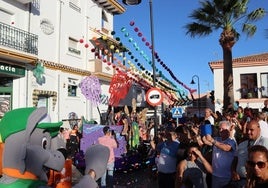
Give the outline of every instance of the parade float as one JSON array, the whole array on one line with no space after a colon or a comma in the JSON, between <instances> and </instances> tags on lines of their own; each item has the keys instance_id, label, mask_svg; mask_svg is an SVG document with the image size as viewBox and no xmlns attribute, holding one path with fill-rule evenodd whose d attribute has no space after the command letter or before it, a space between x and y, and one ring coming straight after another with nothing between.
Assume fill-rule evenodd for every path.
<instances>
[{"instance_id":1,"label":"parade float","mask_svg":"<svg viewBox=\"0 0 268 188\"><path fill-rule=\"evenodd\" d=\"M86 120L82 120L82 130L81 149L82 151L90 145L95 144L98 137L103 136L102 129L105 125L109 125L114 131L120 147L115 150L115 154L117 159L116 164L116 170L139 168L145 163L148 163L144 153L148 153L148 145L144 146L144 139L141 139L141 129L148 133L148 123L149 119L159 118L156 122L161 123L162 116L160 111L156 118L154 114L149 115L150 112L154 110L155 106L149 100L155 96L150 96L146 98L146 94L150 89L155 88L161 95L161 100L156 101L158 106L179 106L191 103L193 99L189 99L184 88L191 94L196 91L190 88L176 77L168 66L161 59L157 52L154 52L154 57L159 64L169 74L176 84L167 78L162 71L156 69L157 78L155 85L153 82L153 76L151 71L146 70L146 65L152 67L152 61L145 51L152 50L151 44L145 37L140 29L136 26L134 20L129 23L131 28L147 49L143 51L138 42L126 27L122 27L121 33L111 32L112 38L93 28L90 29L99 35L92 37L89 41L95 46L90 51L94 54L96 59L98 59L108 67L114 69L114 74L110 80L108 106L107 112L105 116L99 124L93 124ZM80 84L80 88L85 98L91 102L97 109L101 99L101 87L98 79L93 73L82 80ZM127 41L132 47L127 49L123 44L123 40ZM85 39L81 39L79 42L87 48L88 46ZM183 87L184 89L179 88L178 85Z\"/></svg>"}]
</instances>

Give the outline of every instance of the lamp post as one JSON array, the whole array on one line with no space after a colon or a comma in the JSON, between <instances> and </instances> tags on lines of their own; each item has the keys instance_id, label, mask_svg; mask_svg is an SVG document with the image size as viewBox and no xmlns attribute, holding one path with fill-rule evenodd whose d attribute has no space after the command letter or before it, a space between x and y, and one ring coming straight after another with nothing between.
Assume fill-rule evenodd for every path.
<instances>
[{"instance_id":1,"label":"lamp post","mask_svg":"<svg viewBox=\"0 0 268 188\"><path fill-rule=\"evenodd\" d=\"M150 14L150 25L151 43L151 52L152 60L153 78L153 87L156 87L156 75L155 60L154 53L155 55L154 40L154 33L153 16L153 11L152 0L149 0ZM154 138L157 139L158 126L157 123L157 108L155 105L154 110ZM141 0L123 0L123 3L127 5L137 5L141 3Z\"/></svg>"},{"instance_id":2,"label":"lamp post","mask_svg":"<svg viewBox=\"0 0 268 188\"><path fill-rule=\"evenodd\" d=\"M197 78L198 90L198 111L199 119L201 114L200 113L200 87L199 76L195 75L193 77L192 75L192 80L190 84L195 84L194 78Z\"/></svg>"}]
</instances>

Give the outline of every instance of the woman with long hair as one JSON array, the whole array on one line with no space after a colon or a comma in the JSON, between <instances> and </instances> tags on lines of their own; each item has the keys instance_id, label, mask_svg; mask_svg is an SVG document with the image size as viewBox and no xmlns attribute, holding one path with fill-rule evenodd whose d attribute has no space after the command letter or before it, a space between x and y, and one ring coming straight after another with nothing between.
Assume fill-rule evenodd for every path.
<instances>
[{"instance_id":1,"label":"woman with long hair","mask_svg":"<svg viewBox=\"0 0 268 188\"><path fill-rule=\"evenodd\" d=\"M246 165L247 173L247 181L246 188L264 188L268 187L268 150L266 147L259 145L254 145L249 149L248 160Z\"/></svg>"},{"instance_id":2,"label":"woman with long hair","mask_svg":"<svg viewBox=\"0 0 268 188\"><path fill-rule=\"evenodd\" d=\"M177 167L176 182L176 188L183 188L181 187L188 188L193 188L191 187L200 188L207 188L206 177L207 173L212 173L212 167L202 154L199 149L199 145L197 143L191 142L187 150L187 158L183 160L179 163Z\"/></svg>"}]
</instances>

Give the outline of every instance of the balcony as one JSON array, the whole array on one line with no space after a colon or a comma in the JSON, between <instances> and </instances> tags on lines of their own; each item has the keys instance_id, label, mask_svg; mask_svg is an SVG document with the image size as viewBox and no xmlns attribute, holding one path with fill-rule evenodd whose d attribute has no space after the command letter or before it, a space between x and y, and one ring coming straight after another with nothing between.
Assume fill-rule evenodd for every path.
<instances>
[{"instance_id":1,"label":"balcony","mask_svg":"<svg viewBox=\"0 0 268 188\"><path fill-rule=\"evenodd\" d=\"M20 51L35 55L38 55L38 36L34 34L28 32L9 25L0 22L0 45Z\"/></svg>"},{"instance_id":2,"label":"balcony","mask_svg":"<svg viewBox=\"0 0 268 188\"><path fill-rule=\"evenodd\" d=\"M33 1L34 0L16 0L19 2L23 4L27 4Z\"/></svg>"},{"instance_id":3,"label":"balcony","mask_svg":"<svg viewBox=\"0 0 268 188\"><path fill-rule=\"evenodd\" d=\"M96 3L104 9L109 12L113 14L113 15L117 15L122 14L124 13L126 9L116 0L95 0Z\"/></svg>"}]
</instances>

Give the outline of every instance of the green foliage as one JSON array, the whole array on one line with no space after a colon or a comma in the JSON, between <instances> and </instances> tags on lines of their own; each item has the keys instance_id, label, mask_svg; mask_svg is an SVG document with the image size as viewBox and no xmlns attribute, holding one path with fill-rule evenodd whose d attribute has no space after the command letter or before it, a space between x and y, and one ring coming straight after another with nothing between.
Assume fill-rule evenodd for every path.
<instances>
[{"instance_id":1,"label":"green foliage","mask_svg":"<svg viewBox=\"0 0 268 188\"><path fill-rule=\"evenodd\" d=\"M190 35L191 37L202 36L206 36L210 34L214 31L219 29L226 30L233 30L235 34L237 41L238 39L239 33L235 26L243 26L239 29L248 36L253 36L258 28L253 23L263 18L266 14L265 8L259 8L248 13L248 6L249 0L204 0L200 2L200 7L192 12L189 16L193 21L185 26L186 30L186 34Z\"/></svg>"}]
</instances>

